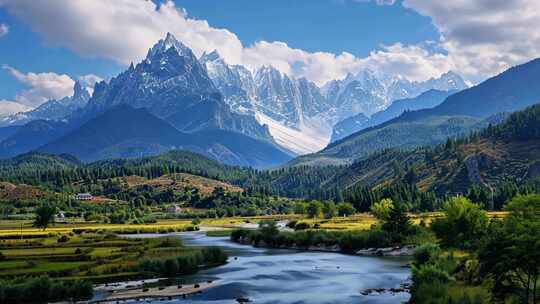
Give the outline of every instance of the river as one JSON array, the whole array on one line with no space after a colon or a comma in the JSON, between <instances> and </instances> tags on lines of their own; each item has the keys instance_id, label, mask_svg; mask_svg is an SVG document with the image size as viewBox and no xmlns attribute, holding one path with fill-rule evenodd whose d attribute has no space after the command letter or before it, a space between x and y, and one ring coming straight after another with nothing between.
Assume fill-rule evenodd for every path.
<instances>
[{"instance_id":1,"label":"river","mask_svg":"<svg viewBox=\"0 0 540 304\"><path fill-rule=\"evenodd\" d=\"M229 255L228 263L222 266L200 271L194 275L183 277L182 281L188 283L212 280L217 282L217 287L206 290L201 294L184 299L164 301L145 301L139 303L187 303L200 304L204 303L215 304L237 303L236 298L247 298L253 303L293 303L297 304L356 303L370 303L375 304L400 303L409 300L409 294L404 292L393 293L387 292L363 295L362 291L378 288L397 288L410 277L410 269L406 267L407 260L402 258L365 257L322 252L311 252L277 249L256 248L231 242L228 237L207 237L204 232L179 233L187 246L218 246L226 250ZM137 235L137 237L163 237L163 234Z\"/></svg>"}]
</instances>

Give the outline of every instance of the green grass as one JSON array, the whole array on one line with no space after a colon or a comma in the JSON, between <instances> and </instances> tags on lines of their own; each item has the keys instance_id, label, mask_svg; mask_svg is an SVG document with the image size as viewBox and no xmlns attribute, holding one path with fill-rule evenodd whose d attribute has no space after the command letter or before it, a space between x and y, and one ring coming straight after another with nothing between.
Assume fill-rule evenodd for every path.
<instances>
[{"instance_id":1,"label":"green grass","mask_svg":"<svg viewBox=\"0 0 540 304\"><path fill-rule=\"evenodd\" d=\"M6 269L0 272L0 277L7 277L22 275L29 275L44 274L52 272L61 272L71 270L78 270L81 266L93 264L90 262L75 261L73 262L43 262L39 261L28 265L28 263L21 268Z\"/></svg>"},{"instance_id":2,"label":"green grass","mask_svg":"<svg viewBox=\"0 0 540 304\"><path fill-rule=\"evenodd\" d=\"M150 259L159 260L170 258L197 256L197 252L203 249L196 247L185 247L179 237L168 237L149 239L123 238L111 234L85 233L78 235L73 233L65 234L52 233L48 236L29 240L14 239L0 240L0 248L3 258L0 262L0 279L15 279L30 276L46 275L54 279L70 280L77 279L87 279L99 283L141 277L150 277L153 273L139 272L139 265L141 261ZM57 242L62 235L66 235L69 239L65 242Z\"/></svg>"},{"instance_id":3,"label":"green grass","mask_svg":"<svg viewBox=\"0 0 540 304\"><path fill-rule=\"evenodd\" d=\"M59 247L61 248L33 248L11 249L6 249L1 251L5 256L9 258L16 257L41 256L47 256L60 255L73 254L76 249L69 247L65 248Z\"/></svg>"},{"instance_id":4,"label":"green grass","mask_svg":"<svg viewBox=\"0 0 540 304\"><path fill-rule=\"evenodd\" d=\"M7 270L21 268L25 267L27 264L27 262L23 261L2 261L4 262L0 262L0 272Z\"/></svg>"}]
</instances>

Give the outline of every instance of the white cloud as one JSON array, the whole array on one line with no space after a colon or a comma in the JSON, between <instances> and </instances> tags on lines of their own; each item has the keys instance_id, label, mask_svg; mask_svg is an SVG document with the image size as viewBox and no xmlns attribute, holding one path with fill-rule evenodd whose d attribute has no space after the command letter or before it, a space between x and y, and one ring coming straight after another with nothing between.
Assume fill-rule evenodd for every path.
<instances>
[{"instance_id":1,"label":"white cloud","mask_svg":"<svg viewBox=\"0 0 540 304\"><path fill-rule=\"evenodd\" d=\"M37 73L30 72L26 73L18 70L8 65L3 65L2 68L8 72L19 81L27 86L28 88L18 93L14 101L25 106L36 107L48 100L53 99L60 99L67 96L72 96L75 82L71 77L65 74L58 74L53 72ZM94 74L89 74L77 77L82 87L87 89L91 95L95 83L104 79Z\"/></svg>"},{"instance_id":2,"label":"white cloud","mask_svg":"<svg viewBox=\"0 0 540 304\"><path fill-rule=\"evenodd\" d=\"M225 29L212 28L206 21L189 18L184 10L175 6L171 1L158 5L151 1L133 0L117 0L112 2L103 0L83 0L73 1L51 0L36 1L32 0L0 0L11 13L29 23L34 30L42 34L48 42L67 47L82 55L105 57L124 64L141 60L146 55L147 49L168 32L172 32L175 36L191 48L199 56L205 51L217 50L229 64L243 64L253 69L266 65L272 65L284 72L297 77L305 77L320 84L333 79L345 77L348 72L358 71L365 65L376 66L376 61L381 59L385 72L398 74L416 81L438 76L446 71L446 65L439 66L440 57L430 55L425 58L418 58L419 47L397 45L383 48L373 53L374 57L358 58L349 53L334 54L325 52L317 52L313 53L289 47L286 43L261 41L249 46L244 46L235 34ZM391 4L392 1L378 0L377 4ZM390 62L396 63L397 69L392 66Z\"/></svg>"},{"instance_id":3,"label":"white cloud","mask_svg":"<svg viewBox=\"0 0 540 304\"><path fill-rule=\"evenodd\" d=\"M5 64L3 68L19 81L28 86L29 88L17 94L16 99L17 102L25 105L35 107L50 99L59 99L73 94L74 81L69 76L65 74L60 75L52 72L42 73L25 73Z\"/></svg>"},{"instance_id":4,"label":"white cloud","mask_svg":"<svg viewBox=\"0 0 540 304\"><path fill-rule=\"evenodd\" d=\"M5 100L0 100L0 118L9 116L10 115L21 112L25 112L30 110L33 108L21 104L17 102Z\"/></svg>"},{"instance_id":5,"label":"white cloud","mask_svg":"<svg viewBox=\"0 0 540 304\"><path fill-rule=\"evenodd\" d=\"M190 18L184 10L175 6L171 0L159 5L152 1L136 0L80 0L76 1L58 0L0 0L0 5L5 5L10 12L28 23L50 43L69 48L82 55L104 57L125 64L139 61L146 55L147 49L168 32L172 33L192 49L198 57L205 51L217 49L227 62L233 64L243 64L253 69L266 65L272 65L284 72L297 77L305 77L320 84L332 79L342 78L349 72L355 72L365 67L405 77L412 80L423 80L437 76L451 69L467 75L470 80L478 81L512 65L522 62L540 55L540 16L540 0L466 0L440 1L404 0L402 5L430 18L441 33L441 41L415 45L403 45L399 43L381 47L364 58L358 58L349 53L334 54L326 52L310 52L289 47L286 43L261 41L248 46L243 45L235 34L225 29L214 28L205 21ZM371 0L380 5L394 5L396 0Z\"/></svg>"},{"instance_id":6,"label":"white cloud","mask_svg":"<svg viewBox=\"0 0 540 304\"><path fill-rule=\"evenodd\" d=\"M80 76L78 78L79 83L80 81L81 86L86 88L91 95L92 95L95 84L105 79L102 78L94 74L86 74L88 75Z\"/></svg>"},{"instance_id":7,"label":"white cloud","mask_svg":"<svg viewBox=\"0 0 540 304\"><path fill-rule=\"evenodd\" d=\"M532 59L540 56L540 1L536 0L462 0L442 1L404 0L403 5L431 18L433 23L441 35L440 46L448 52L448 59L460 72L473 78L482 78L500 72L509 67Z\"/></svg>"},{"instance_id":8,"label":"white cloud","mask_svg":"<svg viewBox=\"0 0 540 304\"><path fill-rule=\"evenodd\" d=\"M9 32L9 28L7 24L3 23L1 23L0 26L0 37L2 37L8 34Z\"/></svg>"},{"instance_id":9,"label":"white cloud","mask_svg":"<svg viewBox=\"0 0 540 304\"><path fill-rule=\"evenodd\" d=\"M395 4L395 0L375 0L374 2L378 5L391 5ZM351 1L363 3L372 2L372 0L353 0Z\"/></svg>"}]
</instances>

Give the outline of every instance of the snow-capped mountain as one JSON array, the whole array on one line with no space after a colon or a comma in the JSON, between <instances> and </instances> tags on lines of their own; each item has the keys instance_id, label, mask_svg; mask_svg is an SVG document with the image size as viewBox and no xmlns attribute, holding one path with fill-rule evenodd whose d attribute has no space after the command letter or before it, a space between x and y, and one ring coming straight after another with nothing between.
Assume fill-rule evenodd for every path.
<instances>
[{"instance_id":1,"label":"snow-capped mountain","mask_svg":"<svg viewBox=\"0 0 540 304\"><path fill-rule=\"evenodd\" d=\"M15 114L32 110L32 108L17 102L10 101L4 100L0 100L0 123L7 118Z\"/></svg>"},{"instance_id":2,"label":"snow-capped mountain","mask_svg":"<svg viewBox=\"0 0 540 304\"><path fill-rule=\"evenodd\" d=\"M248 113L253 114L252 103L251 101L256 99L256 92L253 77L250 71L241 65L228 65L220 56L216 51L209 53L204 53L199 60L205 67L209 76L217 88L222 94L225 100L231 107L235 111L239 113Z\"/></svg>"},{"instance_id":3,"label":"snow-capped mountain","mask_svg":"<svg viewBox=\"0 0 540 304\"><path fill-rule=\"evenodd\" d=\"M233 113L228 105L224 101L221 93L210 78L205 67L199 61L190 49L177 40L170 32L165 38L159 41L150 49L145 59L136 66L132 65L124 72L109 81L96 84L93 95L84 111L83 116L90 117L120 104L128 104L134 108L146 108L154 115L170 123L180 131L191 132L212 129L218 129L234 131L256 138L271 141L272 139L266 128L259 124L253 116L244 115Z\"/></svg>"},{"instance_id":4,"label":"snow-capped mountain","mask_svg":"<svg viewBox=\"0 0 540 304\"><path fill-rule=\"evenodd\" d=\"M66 118L74 128L118 105L127 104L135 109L143 108L183 132L195 132L215 129L232 131L274 143L299 154L315 152L323 148L329 143L333 125L359 113L369 116L388 107L394 100L413 97L431 89L446 90L460 90L467 86L457 74L450 72L438 78L422 82L412 82L406 79L365 70L354 75L350 74L344 79L331 81L321 88L304 78L296 79L270 66L264 66L254 72L241 65L229 65L216 51L203 54L198 60L191 50L172 35L168 34L149 49L145 60L135 65L131 64L127 70L107 82L103 81L95 85L92 97L77 83L74 96L57 101L49 101L33 111L15 114L3 120L3 125L20 125L37 119L58 120Z\"/></svg>"},{"instance_id":5,"label":"snow-capped mountain","mask_svg":"<svg viewBox=\"0 0 540 304\"><path fill-rule=\"evenodd\" d=\"M447 90L464 89L466 85L459 75L450 72L438 78L420 82L412 82L399 77L385 75L368 70L362 71L355 75L349 74L345 79L331 81L321 88L304 78L296 79L270 66L263 66L252 74L247 68L237 65L229 65L214 51L199 58L216 88L220 90L225 100L235 112L252 115L262 124L266 124L275 140L284 147L300 154L311 153L326 146L329 141L333 125L345 119L360 114L371 115L388 107L394 100L417 96L430 89Z\"/></svg>"},{"instance_id":6,"label":"snow-capped mountain","mask_svg":"<svg viewBox=\"0 0 540 304\"><path fill-rule=\"evenodd\" d=\"M70 153L86 161L121 157L137 157L157 154L173 149L185 149L203 154L228 164L259 167L276 166L290 159L293 154L276 144L266 127L259 123L253 115L243 115L232 111L208 75L207 70L187 47L168 34L166 38L159 41L149 50L146 58L136 65L131 64L128 69L107 82L103 81L95 85L93 94L84 107L59 121L35 120L22 126L0 143L0 157L9 157L31 151L42 151L55 154Z\"/></svg>"},{"instance_id":7,"label":"snow-capped mountain","mask_svg":"<svg viewBox=\"0 0 540 304\"><path fill-rule=\"evenodd\" d=\"M73 96L65 97L59 100L50 100L42 104L36 108L29 111L17 113L4 118L0 121L0 125L22 125L35 120L60 120L85 106L90 98L90 96L87 90L81 86L80 82L75 82Z\"/></svg>"},{"instance_id":8,"label":"snow-capped mountain","mask_svg":"<svg viewBox=\"0 0 540 304\"><path fill-rule=\"evenodd\" d=\"M321 113L329 109L326 99L315 84L305 79L294 79L270 66L262 67L253 74L245 67L237 65L228 65L216 51L204 55L199 59L206 69L215 86L221 91L225 100L235 112L253 116L262 124L266 125L275 141L289 150L302 154L313 152L325 147L328 142L328 134L331 130L331 126L324 121L319 121L316 117Z\"/></svg>"},{"instance_id":9,"label":"snow-capped mountain","mask_svg":"<svg viewBox=\"0 0 540 304\"><path fill-rule=\"evenodd\" d=\"M449 72L442 75L438 78L433 78L422 82L412 81L399 77L386 75L369 70L364 70L355 75L349 74L344 80L335 80L331 81L324 86L322 90L329 102L335 106L338 110L336 113L337 122L360 113L367 115L371 115L386 108L395 100L415 97L426 91L433 89L444 91L462 90L468 87L462 78L454 72Z\"/></svg>"}]
</instances>

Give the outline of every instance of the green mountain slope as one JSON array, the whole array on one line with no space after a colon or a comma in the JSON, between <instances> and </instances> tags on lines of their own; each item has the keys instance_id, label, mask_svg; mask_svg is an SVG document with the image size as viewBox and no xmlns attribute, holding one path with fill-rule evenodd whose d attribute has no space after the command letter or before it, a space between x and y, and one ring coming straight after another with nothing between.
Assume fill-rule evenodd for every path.
<instances>
[{"instance_id":1,"label":"green mountain slope","mask_svg":"<svg viewBox=\"0 0 540 304\"><path fill-rule=\"evenodd\" d=\"M179 131L167 122L149 113L147 109L142 108L136 109L126 105L120 105L87 122L78 128L64 136L39 148L38 151L53 154L65 153L74 155L87 162L112 158L127 158L156 155L175 149L181 149L188 150L202 154L222 162L235 165L261 167L275 166L289 160L290 156L277 148L269 142L258 140L236 132L221 130L210 130L191 133L184 133Z\"/></svg>"},{"instance_id":2,"label":"green mountain slope","mask_svg":"<svg viewBox=\"0 0 540 304\"><path fill-rule=\"evenodd\" d=\"M290 165L325 165L331 163L345 163L365 157L371 153L388 148L410 149L419 146L432 145L444 142L447 138L459 136L485 127L492 117L501 113L521 110L540 101L540 58L512 68L475 86L452 95L439 105L431 109L405 112L400 116L377 126L363 130L331 144L320 152L310 155L300 157L292 161Z\"/></svg>"},{"instance_id":3,"label":"green mountain slope","mask_svg":"<svg viewBox=\"0 0 540 304\"><path fill-rule=\"evenodd\" d=\"M454 193L465 193L470 186L475 185L491 188L502 182L510 180L522 180L540 176L540 105L535 105L523 111L514 113L503 123L494 127L489 127L467 138L455 140L449 140L446 144L433 148L420 148L410 152L396 151L385 151L375 154L368 158L357 162L341 171L329 184L340 185L345 189L360 184L375 187L401 182L407 180L413 183L421 190L430 190L441 194L449 192Z\"/></svg>"}]
</instances>

